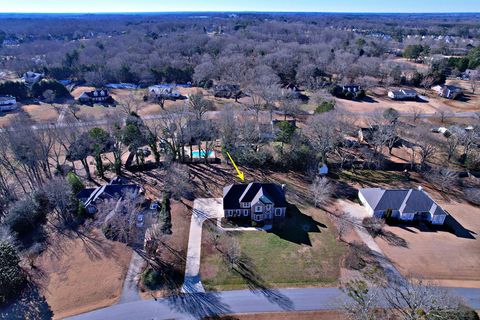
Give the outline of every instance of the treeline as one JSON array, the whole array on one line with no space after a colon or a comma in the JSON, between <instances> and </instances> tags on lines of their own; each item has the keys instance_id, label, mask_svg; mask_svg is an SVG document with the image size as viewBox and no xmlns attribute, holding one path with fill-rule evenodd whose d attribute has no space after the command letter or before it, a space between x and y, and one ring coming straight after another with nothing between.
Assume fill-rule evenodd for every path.
<instances>
[{"instance_id":1,"label":"treeline","mask_svg":"<svg viewBox=\"0 0 480 320\"><path fill-rule=\"evenodd\" d=\"M126 82L144 84L163 82L185 83L190 82L200 86L216 83L230 83L245 86L258 81L300 86L310 89L316 89L334 81L357 82L366 87L381 82L398 66L404 73L412 68L405 64L388 60L405 49L408 57L418 56L417 47L428 48L430 53L441 53L478 44L477 34L465 35L457 39L406 38L401 41L377 32L382 29L406 29L418 34L413 25L419 26L429 35L438 31L436 15L422 20L414 16L415 23L411 23L413 29L407 29L408 23L400 16L373 16L273 14L242 14L237 17L230 17L224 14L214 14L210 20L186 15L160 15L77 17L49 17L50 23L44 24L46 17L10 20L13 25L5 25L4 37L9 38L13 33L22 39L19 46L5 46L0 49L0 54L14 58L1 61L2 67L21 73L28 70L40 71L55 79L71 79L99 86L111 82ZM453 34L460 27L476 30L474 20L460 21L453 17L445 18L451 25L442 27L445 33Z\"/></svg>"},{"instance_id":2,"label":"treeline","mask_svg":"<svg viewBox=\"0 0 480 320\"><path fill-rule=\"evenodd\" d=\"M10 81L0 82L0 95L10 95L14 96L18 100L24 100L28 98L35 98L49 100L53 101L57 98L70 98L71 96L69 91L62 84L55 80L51 79L38 81L30 87L23 82L19 81Z\"/></svg>"}]
</instances>

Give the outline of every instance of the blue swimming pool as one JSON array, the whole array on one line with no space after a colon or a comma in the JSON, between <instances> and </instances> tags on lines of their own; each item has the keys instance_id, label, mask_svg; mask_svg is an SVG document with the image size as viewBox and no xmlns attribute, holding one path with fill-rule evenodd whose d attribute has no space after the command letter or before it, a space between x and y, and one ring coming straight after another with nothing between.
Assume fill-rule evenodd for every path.
<instances>
[{"instance_id":1,"label":"blue swimming pool","mask_svg":"<svg viewBox=\"0 0 480 320\"><path fill-rule=\"evenodd\" d=\"M204 158L206 154L205 150L201 150L201 152L197 151L193 151L192 153L192 157L194 158L198 158L200 157ZM214 153L213 151L209 151L208 153L208 157L214 157Z\"/></svg>"}]
</instances>

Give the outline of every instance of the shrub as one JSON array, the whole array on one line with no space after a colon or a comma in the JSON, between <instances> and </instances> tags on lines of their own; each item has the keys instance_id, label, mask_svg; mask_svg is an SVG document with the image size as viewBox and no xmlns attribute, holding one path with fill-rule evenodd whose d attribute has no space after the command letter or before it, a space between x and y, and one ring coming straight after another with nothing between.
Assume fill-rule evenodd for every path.
<instances>
[{"instance_id":1,"label":"shrub","mask_svg":"<svg viewBox=\"0 0 480 320\"><path fill-rule=\"evenodd\" d=\"M388 108L383 112L383 116L384 118L392 123L397 121L399 117L399 112L396 110L392 108Z\"/></svg>"},{"instance_id":2,"label":"shrub","mask_svg":"<svg viewBox=\"0 0 480 320\"><path fill-rule=\"evenodd\" d=\"M480 318L476 311L473 309L467 306L463 305L459 305L456 309L440 311L435 311L431 313L432 318L456 320L479 320Z\"/></svg>"},{"instance_id":3,"label":"shrub","mask_svg":"<svg viewBox=\"0 0 480 320\"><path fill-rule=\"evenodd\" d=\"M70 171L67 175L67 180L68 182L71 186L73 194L77 194L85 188L84 185L80 179L75 173L71 172Z\"/></svg>"},{"instance_id":4,"label":"shrub","mask_svg":"<svg viewBox=\"0 0 480 320\"><path fill-rule=\"evenodd\" d=\"M54 97L61 98L70 97L70 94L68 90L62 84L55 80L42 80L42 81L35 83L32 87L32 96L38 98L45 98L44 93L49 90L52 92Z\"/></svg>"},{"instance_id":5,"label":"shrub","mask_svg":"<svg viewBox=\"0 0 480 320\"><path fill-rule=\"evenodd\" d=\"M363 219L362 223L366 230L374 237L381 235L383 233L383 229L385 225L385 220L381 218L373 217L367 217Z\"/></svg>"},{"instance_id":6,"label":"shrub","mask_svg":"<svg viewBox=\"0 0 480 320\"><path fill-rule=\"evenodd\" d=\"M335 105L335 101L324 101L315 109L315 113L321 113L328 112L334 109Z\"/></svg>"},{"instance_id":7,"label":"shrub","mask_svg":"<svg viewBox=\"0 0 480 320\"><path fill-rule=\"evenodd\" d=\"M344 267L351 270L361 270L366 267L367 263L366 262L361 256L359 251L354 248L350 248L348 251L347 255L345 257L344 263Z\"/></svg>"},{"instance_id":8,"label":"shrub","mask_svg":"<svg viewBox=\"0 0 480 320\"><path fill-rule=\"evenodd\" d=\"M11 95L15 97L17 98L15 99L22 100L28 98L28 88L23 82L13 81L6 81L2 83L0 83L0 95Z\"/></svg>"},{"instance_id":9,"label":"shrub","mask_svg":"<svg viewBox=\"0 0 480 320\"><path fill-rule=\"evenodd\" d=\"M16 296L20 291L23 287L26 281L26 278L19 265L20 259L15 249L12 245L4 241L0 243L0 303L4 302L8 299Z\"/></svg>"},{"instance_id":10,"label":"shrub","mask_svg":"<svg viewBox=\"0 0 480 320\"><path fill-rule=\"evenodd\" d=\"M153 290L157 288L161 283L161 280L160 273L152 268L147 268L142 274L141 278L143 285L145 285L148 289Z\"/></svg>"},{"instance_id":11,"label":"shrub","mask_svg":"<svg viewBox=\"0 0 480 320\"><path fill-rule=\"evenodd\" d=\"M37 205L35 201L31 198L27 198L15 202L10 209L4 221L9 227L12 232L16 232L19 237L22 237L28 234L34 230L40 217L39 216L37 210Z\"/></svg>"},{"instance_id":12,"label":"shrub","mask_svg":"<svg viewBox=\"0 0 480 320\"><path fill-rule=\"evenodd\" d=\"M366 97L366 93L365 90L362 89L360 90L357 92L356 91L355 98L356 99L362 99Z\"/></svg>"}]
</instances>

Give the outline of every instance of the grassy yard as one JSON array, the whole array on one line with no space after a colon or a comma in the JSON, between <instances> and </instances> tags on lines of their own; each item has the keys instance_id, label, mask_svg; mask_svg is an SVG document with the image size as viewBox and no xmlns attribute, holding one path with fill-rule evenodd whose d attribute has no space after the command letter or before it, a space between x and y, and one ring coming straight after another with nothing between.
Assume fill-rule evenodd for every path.
<instances>
[{"instance_id":1,"label":"grassy yard","mask_svg":"<svg viewBox=\"0 0 480 320\"><path fill-rule=\"evenodd\" d=\"M348 170L340 170L335 172L339 177L340 180L345 182L352 181L363 185L376 184L384 184L402 182L406 181L404 174L400 172L387 171L373 170L358 170L353 172Z\"/></svg>"},{"instance_id":2,"label":"grassy yard","mask_svg":"<svg viewBox=\"0 0 480 320\"><path fill-rule=\"evenodd\" d=\"M324 213L317 209L310 207L301 207L300 210L293 206L289 210L291 216L286 222L283 228L269 232L258 231L234 232L230 236L236 238L240 244L243 268L247 272L232 270L226 262L221 253L215 248L209 235L210 229L205 226L202 242L201 276L203 285L209 290L222 290L258 287L264 286L281 287L316 286L332 286L336 284L339 276L340 261L345 251L344 245L336 240L332 225Z\"/></svg>"}]
</instances>

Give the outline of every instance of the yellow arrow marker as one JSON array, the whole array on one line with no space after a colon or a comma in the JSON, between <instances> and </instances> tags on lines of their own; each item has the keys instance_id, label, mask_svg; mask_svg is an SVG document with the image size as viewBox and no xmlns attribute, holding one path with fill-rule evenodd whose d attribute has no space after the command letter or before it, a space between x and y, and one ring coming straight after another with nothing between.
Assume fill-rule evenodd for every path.
<instances>
[{"instance_id":1,"label":"yellow arrow marker","mask_svg":"<svg viewBox=\"0 0 480 320\"><path fill-rule=\"evenodd\" d=\"M241 180L243 183L244 179L244 173L241 171L239 169L230 155L229 152L226 152L232 164L236 170L237 171L237 175Z\"/></svg>"}]
</instances>

